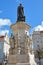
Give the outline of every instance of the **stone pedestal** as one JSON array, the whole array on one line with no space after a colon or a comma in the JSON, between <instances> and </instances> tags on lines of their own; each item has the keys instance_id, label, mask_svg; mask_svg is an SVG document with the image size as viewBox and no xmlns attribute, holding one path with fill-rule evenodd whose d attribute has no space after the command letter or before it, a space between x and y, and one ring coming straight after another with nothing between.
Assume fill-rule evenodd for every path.
<instances>
[{"instance_id":1,"label":"stone pedestal","mask_svg":"<svg viewBox=\"0 0 43 65\"><path fill-rule=\"evenodd\" d=\"M20 54L22 55L18 54L16 55L10 55L8 58L8 64L6 65L29 65L29 56L26 54Z\"/></svg>"}]
</instances>

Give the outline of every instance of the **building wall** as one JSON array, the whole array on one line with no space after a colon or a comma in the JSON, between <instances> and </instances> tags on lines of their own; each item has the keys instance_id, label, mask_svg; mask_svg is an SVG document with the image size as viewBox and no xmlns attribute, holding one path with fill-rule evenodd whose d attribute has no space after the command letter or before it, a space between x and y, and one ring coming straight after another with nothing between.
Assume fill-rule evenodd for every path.
<instances>
[{"instance_id":1,"label":"building wall","mask_svg":"<svg viewBox=\"0 0 43 65\"><path fill-rule=\"evenodd\" d=\"M38 49L38 44L41 50L43 47L43 32L39 31L34 31L32 35L32 39L34 47L34 49L33 47L34 51Z\"/></svg>"},{"instance_id":2,"label":"building wall","mask_svg":"<svg viewBox=\"0 0 43 65\"><path fill-rule=\"evenodd\" d=\"M33 31L32 37L33 47L34 52L36 59L37 64L38 62L42 63L40 64L43 65L43 31ZM38 50L39 52L40 53L37 52ZM39 59L40 56L40 61Z\"/></svg>"},{"instance_id":3,"label":"building wall","mask_svg":"<svg viewBox=\"0 0 43 65\"><path fill-rule=\"evenodd\" d=\"M4 47L4 37L2 35L0 38L0 63L2 63L4 58L4 51L3 53L4 49L3 51Z\"/></svg>"}]
</instances>

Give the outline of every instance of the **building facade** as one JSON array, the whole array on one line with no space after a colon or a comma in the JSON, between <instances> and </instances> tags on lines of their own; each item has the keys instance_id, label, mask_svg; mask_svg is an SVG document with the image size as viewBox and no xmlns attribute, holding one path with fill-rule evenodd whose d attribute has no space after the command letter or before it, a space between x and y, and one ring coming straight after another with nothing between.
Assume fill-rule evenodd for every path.
<instances>
[{"instance_id":1,"label":"building facade","mask_svg":"<svg viewBox=\"0 0 43 65\"><path fill-rule=\"evenodd\" d=\"M35 55L36 58L38 58L38 62L39 64L39 60L42 65L43 65L43 31L33 31L32 38L33 48Z\"/></svg>"},{"instance_id":2,"label":"building facade","mask_svg":"<svg viewBox=\"0 0 43 65\"><path fill-rule=\"evenodd\" d=\"M0 64L2 64L4 59L4 51L3 53L4 49L3 51L4 47L4 36L0 36Z\"/></svg>"},{"instance_id":3,"label":"building facade","mask_svg":"<svg viewBox=\"0 0 43 65\"><path fill-rule=\"evenodd\" d=\"M4 62L6 58L7 55L8 57L10 45L9 44L9 39L7 34L4 35L6 36L0 36L0 64L2 65Z\"/></svg>"}]
</instances>

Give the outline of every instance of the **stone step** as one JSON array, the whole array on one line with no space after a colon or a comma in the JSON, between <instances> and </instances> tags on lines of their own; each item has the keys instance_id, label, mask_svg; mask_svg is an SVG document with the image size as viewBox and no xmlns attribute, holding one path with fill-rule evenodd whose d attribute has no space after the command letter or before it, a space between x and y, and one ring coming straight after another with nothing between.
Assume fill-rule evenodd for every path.
<instances>
[{"instance_id":1,"label":"stone step","mask_svg":"<svg viewBox=\"0 0 43 65\"><path fill-rule=\"evenodd\" d=\"M31 65L28 63L19 63L13 64L15 63L10 63L6 65Z\"/></svg>"},{"instance_id":2,"label":"stone step","mask_svg":"<svg viewBox=\"0 0 43 65\"><path fill-rule=\"evenodd\" d=\"M28 63L18 63L15 65L31 65Z\"/></svg>"}]
</instances>

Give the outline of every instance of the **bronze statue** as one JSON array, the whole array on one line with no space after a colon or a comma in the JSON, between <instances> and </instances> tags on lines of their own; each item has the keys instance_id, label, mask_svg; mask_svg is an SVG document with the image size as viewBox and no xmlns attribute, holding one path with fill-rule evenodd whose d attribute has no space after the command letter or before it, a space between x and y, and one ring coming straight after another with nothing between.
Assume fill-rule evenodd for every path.
<instances>
[{"instance_id":1,"label":"bronze statue","mask_svg":"<svg viewBox=\"0 0 43 65\"><path fill-rule=\"evenodd\" d=\"M25 21L24 10L24 8L21 3L18 7L17 12L17 22L20 21Z\"/></svg>"},{"instance_id":2,"label":"bronze statue","mask_svg":"<svg viewBox=\"0 0 43 65\"><path fill-rule=\"evenodd\" d=\"M21 3L19 7L18 5L18 17L23 17L24 15L24 11Z\"/></svg>"}]
</instances>

